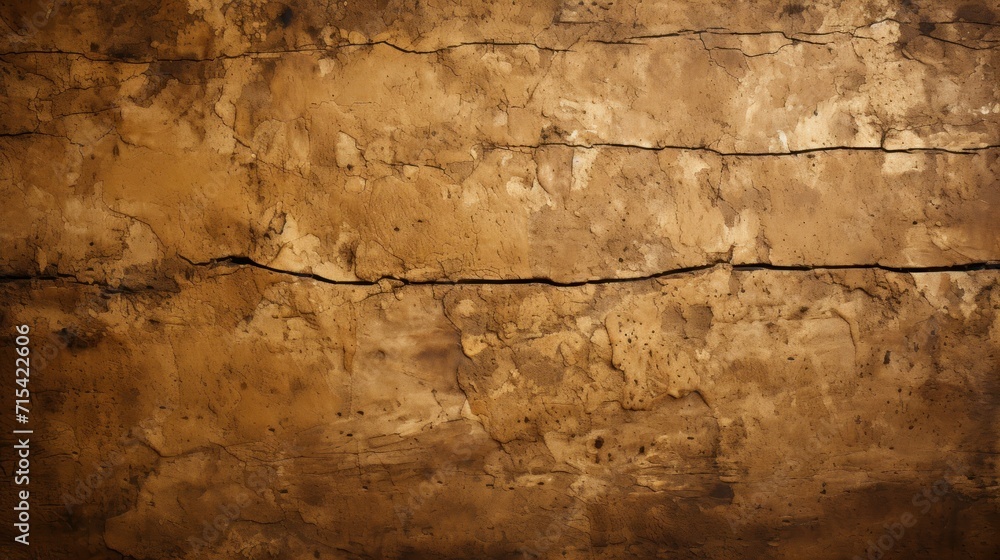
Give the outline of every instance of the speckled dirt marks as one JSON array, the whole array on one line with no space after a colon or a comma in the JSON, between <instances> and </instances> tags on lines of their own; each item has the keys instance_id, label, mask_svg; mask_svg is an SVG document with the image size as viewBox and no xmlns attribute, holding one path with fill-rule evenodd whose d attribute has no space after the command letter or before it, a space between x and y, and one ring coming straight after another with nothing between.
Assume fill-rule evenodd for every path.
<instances>
[{"instance_id":1,"label":"speckled dirt marks","mask_svg":"<svg viewBox=\"0 0 1000 560\"><path fill-rule=\"evenodd\" d=\"M33 546L14 545L6 522L0 547L11 558L831 558L995 558L1000 550L998 468L1000 205L1000 6L993 2L668 2L658 1L225 3L206 1L149 3L9 3L0 8L0 190L0 315L6 364L13 325L29 324L51 351L34 378ZM0 485L6 505L14 489L6 474ZM4 472L13 465L5 439Z\"/></svg>"}]
</instances>

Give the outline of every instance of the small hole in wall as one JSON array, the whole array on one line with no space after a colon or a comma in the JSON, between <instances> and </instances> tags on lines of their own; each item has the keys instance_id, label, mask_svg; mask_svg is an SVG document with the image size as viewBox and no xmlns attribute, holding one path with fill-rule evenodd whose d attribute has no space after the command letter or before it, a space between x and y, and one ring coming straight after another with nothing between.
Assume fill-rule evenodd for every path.
<instances>
[{"instance_id":1,"label":"small hole in wall","mask_svg":"<svg viewBox=\"0 0 1000 560\"><path fill-rule=\"evenodd\" d=\"M294 12L289 7L285 7L278 17L278 21L281 25L281 26L286 28L291 24L294 17Z\"/></svg>"}]
</instances>

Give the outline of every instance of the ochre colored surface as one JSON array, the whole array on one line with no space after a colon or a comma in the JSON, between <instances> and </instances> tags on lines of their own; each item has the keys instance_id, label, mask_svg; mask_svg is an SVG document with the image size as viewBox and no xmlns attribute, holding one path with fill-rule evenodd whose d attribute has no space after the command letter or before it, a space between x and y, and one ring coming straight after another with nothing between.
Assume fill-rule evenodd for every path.
<instances>
[{"instance_id":1,"label":"ochre colored surface","mask_svg":"<svg viewBox=\"0 0 1000 560\"><path fill-rule=\"evenodd\" d=\"M14 454L9 434L0 453L4 558L74 559L657 558L683 559L1000 558L1000 78L1000 3L944 1L761 2L600 0L536 2L167 2L6 3L0 14L0 321L3 365L0 429L14 430L14 326L32 327L32 545L13 543Z\"/></svg>"}]
</instances>

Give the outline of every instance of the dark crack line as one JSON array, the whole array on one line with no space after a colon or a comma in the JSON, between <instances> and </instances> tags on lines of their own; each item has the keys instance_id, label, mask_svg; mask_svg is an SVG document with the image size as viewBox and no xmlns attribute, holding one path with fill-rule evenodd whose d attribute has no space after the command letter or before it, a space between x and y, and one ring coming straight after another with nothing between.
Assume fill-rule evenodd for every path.
<instances>
[{"instance_id":1,"label":"dark crack line","mask_svg":"<svg viewBox=\"0 0 1000 560\"><path fill-rule=\"evenodd\" d=\"M89 282L84 280L80 280L76 275L64 273L54 273L56 274L32 275L21 275L17 274L7 275L0 275L0 284L39 281L59 281L82 286L92 286L100 288L104 294L108 295L121 294L135 294L146 292L162 291L154 287L146 285L146 288L138 288L127 286L123 284L114 285L104 282Z\"/></svg>"},{"instance_id":2,"label":"dark crack line","mask_svg":"<svg viewBox=\"0 0 1000 560\"><path fill-rule=\"evenodd\" d=\"M386 282L409 286L503 285L547 285L557 287L578 287L582 286L639 282L705 271L726 265L735 271L752 271L761 270L795 272L852 270L879 270L892 273L909 274L952 272L969 272L989 270L1000 270L1000 262L981 262L944 266L918 267L896 267L878 264L821 265L779 265L764 263L731 264L727 261L719 261L702 265L672 269L648 275L571 281L560 281L544 277L497 279L469 278L426 280L414 280L391 276L384 276L374 281L359 280L349 281L334 280L314 273L284 270L256 262L245 256L227 256L204 262L194 262L181 256L194 267L232 266L257 268L274 273L315 280L327 284L371 287Z\"/></svg>"},{"instance_id":3,"label":"dark crack line","mask_svg":"<svg viewBox=\"0 0 1000 560\"><path fill-rule=\"evenodd\" d=\"M550 52L572 52L572 49L564 49L552 47L547 47L528 42L475 41L465 42L450 45L446 45L438 48L426 50L420 50L408 49L386 41L376 41L376 42L352 44L346 45L338 45L337 48L361 47L379 45L385 45L403 53L420 55L435 54L446 51L469 46L502 47L532 47L538 50Z\"/></svg>"},{"instance_id":4,"label":"dark crack line","mask_svg":"<svg viewBox=\"0 0 1000 560\"><path fill-rule=\"evenodd\" d=\"M824 146L798 149L780 152L724 151L708 146L692 146L660 144L653 145L633 144L618 142L575 143L559 141L547 141L536 144L526 144L486 145L488 149L533 150L551 146L558 146L582 149L598 149L602 148L643 150L650 151L699 151L708 152L723 157L782 157L803 155L815 153L865 151L895 154L938 153L960 155L976 155L981 152L1000 148L1000 143L956 148L930 147L912 147L890 148L882 146ZM18 131L16 132L0 132L0 138L25 137L34 135L69 139L64 136L38 131ZM429 165L438 169L444 169L437 166Z\"/></svg>"},{"instance_id":5,"label":"dark crack line","mask_svg":"<svg viewBox=\"0 0 1000 560\"><path fill-rule=\"evenodd\" d=\"M514 48L524 46L555 53L574 52L572 48L561 48L541 45L531 42L481 40L460 42L425 50L411 49L384 40L358 43L343 43L326 46L311 44L298 45L293 48L256 51L251 50L233 54L221 53L215 56L202 58L186 57L137 57L93 56L89 53L74 51L34 49L0 52L0 57L30 55L60 55L81 57L93 62L132 64L150 64L166 62L189 62L196 63L238 59L248 57L263 57L299 53L317 53L361 47L385 46L405 54L428 55L465 47L497 47ZM890 22L917 28L917 23L898 20L891 18L884 18L873 22L857 26L850 30L833 30L822 32L800 32L778 29L756 31L732 30L720 27L714 27L701 30L682 29L668 32L630 36L618 39L591 38L582 42L609 45L644 46L646 40L675 38L686 39L705 34L725 36L755 36L780 35L794 44L802 43L820 46L828 44L803 39L802 36L819 37L846 35L854 39L870 39L856 35L858 31L881 23ZM993 23L969 21L940 21L930 23L937 25L958 25L963 24L996 27ZM996 47L975 47L935 37L931 38L972 50L992 50ZM557 22L562 23L587 24L597 22Z\"/></svg>"},{"instance_id":6,"label":"dark crack line","mask_svg":"<svg viewBox=\"0 0 1000 560\"><path fill-rule=\"evenodd\" d=\"M246 58L263 58L291 54L311 54L332 52L344 49L384 46L405 54L420 55L432 55L466 47L510 48L523 47L532 47L538 50L556 53L573 51L569 49L544 46L527 42L478 41L462 42L425 50L410 49L387 41L374 41L361 43L344 43L327 46L305 45L294 48L259 51L247 51L235 54L221 53L215 56L202 58L184 57L122 57L94 56L84 52L53 50L32 50L0 52L0 57L34 55L57 55L81 57L91 62L113 64L132 64L137 65L163 63L208 63L223 60L236 60Z\"/></svg>"},{"instance_id":7,"label":"dark crack line","mask_svg":"<svg viewBox=\"0 0 1000 560\"><path fill-rule=\"evenodd\" d=\"M373 287L382 285L386 282L400 286L515 285L543 285L555 287L573 287L640 282L701 272L720 267L728 267L734 271L748 272L762 270L781 272L797 272L863 270L874 270L902 274L914 274L1000 270L1000 261L989 261L940 266L914 267L897 267L879 264L781 265L766 263L753 263L733 264L727 261L718 261L706 264L677 268L646 275L595 279L575 281L561 281L545 277L483 279L473 278L415 280L392 276L384 276L374 281L362 280L336 280L312 273L281 269L256 262L247 256L229 256L198 262L179 255L181 259L197 268L255 268L276 274L311 280L330 285ZM107 294L134 294L158 290L152 287L136 288L99 282L86 282L71 274L59 273L43 275L0 275L0 283L12 283L38 281L62 281L80 285L100 287Z\"/></svg>"},{"instance_id":8,"label":"dark crack line","mask_svg":"<svg viewBox=\"0 0 1000 560\"><path fill-rule=\"evenodd\" d=\"M864 151L888 153L904 153L908 154L926 152L946 153L960 155L976 155L978 152L1000 148L1000 144L991 144L982 146L954 148L926 147L887 148L883 146L833 146L808 148L778 152L728 152L707 146L651 145L597 142L584 144L564 142L550 141L540 143L536 145L516 145L492 146L496 148L521 149L536 149L547 146L560 146L585 149L602 148L616 148L655 151L677 150L690 151L705 151L724 157L770 157L793 156L822 152L853 151Z\"/></svg>"}]
</instances>

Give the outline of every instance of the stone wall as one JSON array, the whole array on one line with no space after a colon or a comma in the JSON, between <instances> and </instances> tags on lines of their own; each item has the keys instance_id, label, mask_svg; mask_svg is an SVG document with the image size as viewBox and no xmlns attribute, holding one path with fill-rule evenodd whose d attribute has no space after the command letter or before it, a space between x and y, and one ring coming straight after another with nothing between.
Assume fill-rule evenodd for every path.
<instances>
[{"instance_id":1,"label":"stone wall","mask_svg":"<svg viewBox=\"0 0 1000 560\"><path fill-rule=\"evenodd\" d=\"M3 523L5 557L57 559L668 558L1000 558L1000 220L1000 3L936 0L725 3L687 0L266 2L41 2L0 6L0 253L0 323L5 367L0 428L31 433L31 545L15 543L13 521ZM32 329L31 422L17 424L14 398L15 326ZM16 518L16 438L5 436L0 487L7 521Z\"/></svg>"}]
</instances>

